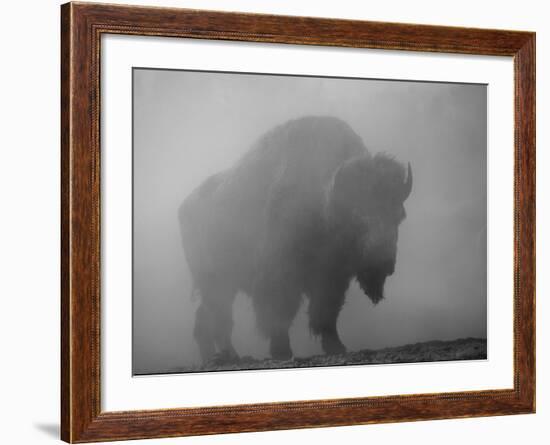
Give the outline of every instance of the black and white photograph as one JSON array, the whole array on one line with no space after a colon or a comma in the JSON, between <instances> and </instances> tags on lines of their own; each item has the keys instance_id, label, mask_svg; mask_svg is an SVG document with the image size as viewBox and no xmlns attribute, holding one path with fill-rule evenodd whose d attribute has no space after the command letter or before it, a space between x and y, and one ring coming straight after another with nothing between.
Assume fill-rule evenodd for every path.
<instances>
[{"instance_id":1,"label":"black and white photograph","mask_svg":"<svg viewBox=\"0 0 550 445\"><path fill-rule=\"evenodd\" d=\"M133 124L132 369L133 376L203 372L479 360L487 360L487 85L483 84L229 72L197 71L134 67L132 73Z\"/></svg>"},{"instance_id":2,"label":"black and white photograph","mask_svg":"<svg viewBox=\"0 0 550 445\"><path fill-rule=\"evenodd\" d=\"M550 174L550 124L550 13L545 1L444 3L433 0L379 2L299 0L32 0L3 3L2 43L2 215L1 236L2 280L2 444L43 445L148 440L147 445L476 445L545 445L550 423L550 322L550 232Z\"/></svg>"}]
</instances>

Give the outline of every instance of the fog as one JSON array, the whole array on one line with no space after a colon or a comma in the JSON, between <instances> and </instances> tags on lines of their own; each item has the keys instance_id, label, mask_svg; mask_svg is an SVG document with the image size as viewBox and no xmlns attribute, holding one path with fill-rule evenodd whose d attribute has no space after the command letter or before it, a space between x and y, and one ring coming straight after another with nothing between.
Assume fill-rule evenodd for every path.
<instances>
[{"instance_id":1,"label":"fog","mask_svg":"<svg viewBox=\"0 0 550 445\"><path fill-rule=\"evenodd\" d=\"M339 333L348 350L372 349L430 340L449 340L464 337L486 337L486 108L486 85L320 78L135 69L133 73L134 90L133 325L133 373L159 373L201 362L193 335L194 317L198 302L191 294L191 282L180 238L177 210L183 199L208 176L231 166L267 130L290 119L308 115L332 115L345 121L359 134L372 154L383 150L404 162L411 161L414 178L413 192L405 204L408 218L400 225L396 270L386 283L384 299L375 307L354 282L350 287L338 324ZM238 353L260 358L268 356L268 342L257 333L251 302L247 296L238 294L234 307L233 343ZM292 349L297 357L322 353L320 342L308 332L305 299L290 331Z\"/></svg>"}]
</instances>

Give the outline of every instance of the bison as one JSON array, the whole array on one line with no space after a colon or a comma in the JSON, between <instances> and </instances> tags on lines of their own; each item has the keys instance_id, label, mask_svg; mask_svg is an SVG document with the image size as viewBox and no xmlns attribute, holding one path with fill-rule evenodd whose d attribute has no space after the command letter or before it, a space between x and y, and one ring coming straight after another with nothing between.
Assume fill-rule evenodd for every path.
<instances>
[{"instance_id":1,"label":"bison","mask_svg":"<svg viewBox=\"0 0 550 445\"><path fill-rule=\"evenodd\" d=\"M251 297L259 331L269 340L270 352L273 359L289 359L292 355L288 331L305 294L309 302L309 328L319 338L326 354L344 353L346 349L337 332L337 321L350 281L355 278L366 295L376 304L382 299L385 281L394 271L397 249L398 227L405 217L404 202L412 190L412 175L410 163L407 169L387 154L370 154L361 138L342 120L327 116L311 116L288 121L266 133L230 168L209 177L185 199L178 210L183 246L193 282L193 292L200 296L200 304L196 313L194 335L204 362L221 353L237 358L231 339L233 301L239 291Z\"/></svg>"}]
</instances>

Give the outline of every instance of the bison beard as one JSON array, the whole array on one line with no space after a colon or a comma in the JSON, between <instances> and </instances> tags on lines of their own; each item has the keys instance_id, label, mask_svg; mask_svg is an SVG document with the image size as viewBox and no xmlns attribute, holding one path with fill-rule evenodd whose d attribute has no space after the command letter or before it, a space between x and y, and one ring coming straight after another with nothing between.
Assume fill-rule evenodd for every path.
<instances>
[{"instance_id":1,"label":"bison beard","mask_svg":"<svg viewBox=\"0 0 550 445\"><path fill-rule=\"evenodd\" d=\"M389 274L382 269L372 269L368 270L364 270L357 273L357 280L362 290L371 300L375 304L379 303L384 297L384 286L386 279Z\"/></svg>"},{"instance_id":2,"label":"bison beard","mask_svg":"<svg viewBox=\"0 0 550 445\"><path fill-rule=\"evenodd\" d=\"M387 155L370 155L360 138L347 124L336 118L315 116L292 120L263 135L234 166L207 179L185 199L179 210L180 225L184 250L196 291L201 299L195 321L195 336L204 362L217 354L235 360L237 356L231 342L233 300L240 290L252 298L258 329L270 342L272 358L285 359L292 357L288 330L300 306L302 295L308 297L310 326L312 333L321 337L321 343L326 354L346 351L337 333L336 323L350 282L355 276L362 289L375 304L382 299L385 281L392 273L396 255L397 227L404 217L403 203L412 189L412 173ZM367 246L376 246L376 250L391 253L378 256Z\"/></svg>"}]
</instances>

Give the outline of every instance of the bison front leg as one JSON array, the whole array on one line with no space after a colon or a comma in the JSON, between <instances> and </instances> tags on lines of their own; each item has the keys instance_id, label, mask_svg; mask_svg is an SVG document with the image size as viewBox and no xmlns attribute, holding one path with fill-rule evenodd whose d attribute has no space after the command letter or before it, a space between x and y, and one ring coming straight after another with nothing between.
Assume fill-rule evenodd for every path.
<instances>
[{"instance_id":1,"label":"bison front leg","mask_svg":"<svg viewBox=\"0 0 550 445\"><path fill-rule=\"evenodd\" d=\"M309 307L309 320L310 328L313 334L321 337L321 342L323 350L326 354L338 354L346 352L346 348L340 339L337 329L337 320L343 304L346 290L330 288L321 289L308 293L310 302Z\"/></svg>"}]
</instances>

